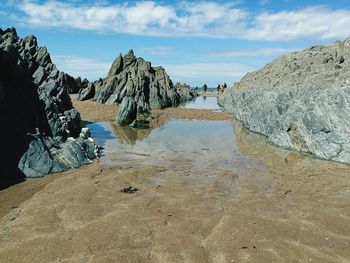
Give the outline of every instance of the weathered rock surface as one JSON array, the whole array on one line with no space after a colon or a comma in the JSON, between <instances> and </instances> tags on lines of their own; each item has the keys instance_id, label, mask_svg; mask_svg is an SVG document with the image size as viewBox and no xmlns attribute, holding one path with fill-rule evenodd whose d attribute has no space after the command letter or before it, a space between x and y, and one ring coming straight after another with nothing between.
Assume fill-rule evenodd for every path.
<instances>
[{"instance_id":1,"label":"weathered rock surface","mask_svg":"<svg viewBox=\"0 0 350 263\"><path fill-rule=\"evenodd\" d=\"M81 88L79 91L78 95L77 100L82 101L88 100L93 98L95 94L95 87L93 83L88 83L87 87L85 88Z\"/></svg>"},{"instance_id":2,"label":"weathered rock surface","mask_svg":"<svg viewBox=\"0 0 350 263\"><path fill-rule=\"evenodd\" d=\"M1 125L0 136L2 149L0 156L1 161L0 172L0 180L19 179L24 176L29 177L39 177L51 173L64 171L70 168L90 163L92 159L96 157L96 148L92 138L86 138L86 132L82 134L81 118L79 114L73 107L68 92L67 84L73 80L62 72L58 71L52 61L45 47L38 47L36 37L30 36L20 39L14 28L0 31L0 121Z\"/></svg>"},{"instance_id":3,"label":"weathered rock surface","mask_svg":"<svg viewBox=\"0 0 350 263\"><path fill-rule=\"evenodd\" d=\"M106 78L94 82L95 92L93 100L97 102L111 104L117 104L121 103L124 97L130 97L134 98L138 106L138 107L146 109L155 108L163 108L177 105L182 102L189 100L195 97L196 95L195 91L184 87L179 88L174 85L165 71L162 67L152 67L150 62L148 62L141 58L136 58L132 50L130 50L124 57L120 55L116 58L111 67Z\"/></svg>"},{"instance_id":4,"label":"weathered rock surface","mask_svg":"<svg viewBox=\"0 0 350 263\"><path fill-rule=\"evenodd\" d=\"M123 98L122 103L121 103L117 114L116 119L117 124L122 125L129 125L135 121L137 116L137 104L135 100L131 97L127 97L129 96Z\"/></svg>"},{"instance_id":5,"label":"weathered rock surface","mask_svg":"<svg viewBox=\"0 0 350 263\"><path fill-rule=\"evenodd\" d=\"M343 41L338 41L328 46L317 46L283 56L268 64L261 70L249 73L231 88L225 91L218 103L227 111L232 113L249 129L267 136L270 142L282 147L312 154L318 158L341 162L350 163L350 38Z\"/></svg>"}]
</instances>

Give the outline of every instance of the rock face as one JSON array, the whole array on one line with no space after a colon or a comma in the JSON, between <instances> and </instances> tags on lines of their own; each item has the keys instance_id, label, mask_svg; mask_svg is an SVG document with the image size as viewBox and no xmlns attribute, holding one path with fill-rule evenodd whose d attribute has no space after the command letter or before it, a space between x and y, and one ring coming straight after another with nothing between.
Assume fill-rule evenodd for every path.
<instances>
[{"instance_id":1,"label":"rock face","mask_svg":"<svg viewBox=\"0 0 350 263\"><path fill-rule=\"evenodd\" d=\"M249 129L267 136L270 142L282 147L308 153L318 158L341 162L350 163L350 38L343 41L338 41L328 46L317 46L283 56L274 61L258 71L249 73L231 88L225 91L218 103L227 111L232 113Z\"/></svg>"},{"instance_id":2,"label":"rock face","mask_svg":"<svg viewBox=\"0 0 350 263\"><path fill-rule=\"evenodd\" d=\"M79 91L78 95L77 100L82 101L88 100L93 98L95 93L95 88L93 83L88 83L87 87L85 88L81 88Z\"/></svg>"},{"instance_id":3,"label":"rock face","mask_svg":"<svg viewBox=\"0 0 350 263\"><path fill-rule=\"evenodd\" d=\"M116 119L117 124L122 125L128 125L135 121L137 116L137 104L135 100L131 97L124 97L122 103L121 103L117 114Z\"/></svg>"},{"instance_id":4,"label":"rock face","mask_svg":"<svg viewBox=\"0 0 350 263\"><path fill-rule=\"evenodd\" d=\"M91 163L91 159L96 158L96 146L86 130L82 130L80 114L73 108L68 92L67 83L73 80L68 75L57 70L55 66L51 61L49 54L45 47L38 47L36 37L30 36L20 39L13 27L4 31L0 29L0 120L1 126L0 137L2 149L0 156L2 163L0 167L0 181L20 179L24 177L40 177L50 173L65 171L72 167L76 168L83 164Z\"/></svg>"},{"instance_id":5,"label":"rock face","mask_svg":"<svg viewBox=\"0 0 350 263\"><path fill-rule=\"evenodd\" d=\"M110 104L117 104L121 103L124 97L130 97L134 98L138 106L138 107L146 109L155 108L163 108L177 105L182 102L186 101L195 97L196 95L194 91L183 87L180 89L174 86L168 75L162 67L152 67L150 62L148 62L141 58L136 58L132 50L130 50L125 56L119 55L113 63L105 79L100 79L94 83L95 89L93 101Z\"/></svg>"}]
</instances>

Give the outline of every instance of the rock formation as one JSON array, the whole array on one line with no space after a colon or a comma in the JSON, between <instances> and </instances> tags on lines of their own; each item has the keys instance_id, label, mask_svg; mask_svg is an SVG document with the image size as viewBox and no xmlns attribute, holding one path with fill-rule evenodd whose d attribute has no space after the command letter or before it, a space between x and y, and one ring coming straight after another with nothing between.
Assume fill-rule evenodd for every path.
<instances>
[{"instance_id":1,"label":"rock formation","mask_svg":"<svg viewBox=\"0 0 350 263\"><path fill-rule=\"evenodd\" d=\"M232 113L249 129L267 136L270 142L282 147L308 153L318 158L341 162L350 163L350 38L343 41L338 41L328 46L316 46L280 57L260 70L248 74L231 88L225 91L218 103L227 111Z\"/></svg>"},{"instance_id":2,"label":"rock formation","mask_svg":"<svg viewBox=\"0 0 350 263\"><path fill-rule=\"evenodd\" d=\"M131 97L127 97L129 96L123 98L122 103L121 103L117 114L116 119L117 124L122 125L129 125L134 121L136 120L137 114L137 104L135 100Z\"/></svg>"},{"instance_id":3,"label":"rock formation","mask_svg":"<svg viewBox=\"0 0 350 263\"><path fill-rule=\"evenodd\" d=\"M75 83L70 76L56 69L46 48L37 46L37 40L33 35L20 39L14 28L0 31L0 118L1 126L0 137L2 149L0 156L2 163L0 167L0 181L20 179L24 177L40 177L50 173L61 172L72 167L76 168L82 165L91 163L91 159L96 158L96 147L87 129L82 129L80 115L73 107L68 93L69 85Z\"/></svg>"},{"instance_id":4,"label":"rock formation","mask_svg":"<svg viewBox=\"0 0 350 263\"><path fill-rule=\"evenodd\" d=\"M93 98L95 93L95 88L93 83L88 83L86 87L79 90L77 100L82 101L89 100Z\"/></svg>"},{"instance_id":5,"label":"rock formation","mask_svg":"<svg viewBox=\"0 0 350 263\"><path fill-rule=\"evenodd\" d=\"M93 101L110 104L120 104L125 96L133 97L137 103L138 107L146 109L155 108L163 108L177 105L182 102L192 99L196 96L195 91L184 87L179 88L174 86L168 75L162 67L152 67L150 62L148 62L141 58L136 58L132 50L130 50L125 56L119 55L114 61L110 69L106 78L100 79L94 83L95 90L93 91L94 95ZM83 100L87 97L79 96L78 100Z\"/></svg>"}]
</instances>

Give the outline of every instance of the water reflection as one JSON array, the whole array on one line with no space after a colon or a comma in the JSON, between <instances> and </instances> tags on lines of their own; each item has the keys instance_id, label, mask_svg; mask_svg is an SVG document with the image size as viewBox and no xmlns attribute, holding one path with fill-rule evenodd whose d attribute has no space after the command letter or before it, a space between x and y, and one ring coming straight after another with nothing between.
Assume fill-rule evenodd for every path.
<instances>
[{"instance_id":1,"label":"water reflection","mask_svg":"<svg viewBox=\"0 0 350 263\"><path fill-rule=\"evenodd\" d=\"M350 173L350 166L344 164L328 161L316 159L313 158L309 155L283 149L267 143L266 138L263 136L251 132L242 126L241 122L235 121L234 124L234 130L237 146L242 154L262 163L268 168L267 172L282 175L291 175L295 178L302 177L325 176L337 176L332 179L340 179L341 176L347 177Z\"/></svg>"},{"instance_id":2,"label":"water reflection","mask_svg":"<svg viewBox=\"0 0 350 263\"><path fill-rule=\"evenodd\" d=\"M218 111L221 111L219 106L217 102L217 97L212 97L200 96L195 99L195 100L187 102L183 107L187 109L206 109Z\"/></svg>"},{"instance_id":3,"label":"water reflection","mask_svg":"<svg viewBox=\"0 0 350 263\"><path fill-rule=\"evenodd\" d=\"M96 143L96 144L101 146L105 145L108 140L115 139L115 136L112 130L110 129L111 125L107 122L98 122L96 123L90 123L85 126L90 129L92 136L93 136Z\"/></svg>"},{"instance_id":4,"label":"water reflection","mask_svg":"<svg viewBox=\"0 0 350 263\"><path fill-rule=\"evenodd\" d=\"M150 135L152 129L148 128L142 129L137 128L133 128L128 126L112 125L114 132L115 130L117 140L121 143L124 144L135 145L137 141L138 140L142 140L146 138Z\"/></svg>"},{"instance_id":5,"label":"water reflection","mask_svg":"<svg viewBox=\"0 0 350 263\"><path fill-rule=\"evenodd\" d=\"M176 168L176 160L186 160L191 162L191 169L205 170L208 176L213 175L219 170L234 170L243 174L254 172L271 178L275 176L291 176L291 180L304 180L304 177L319 176L329 176L346 177L350 172L350 166L342 164L313 159L309 156L295 152L282 149L266 143L265 137L253 133L245 129L239 122L224 121L171 120L167 121L156 119L152 121L149 129L137 129L129 127L122 127L105 122L101 122L89 125L92 134L98 144L105 146L104 155L101 159L101 163L112 165L117 164L122 161L128 162L137 161L138 165L150 164L163 165Z\"/></svg>"},{"instance_id":6,"label":"water reflection","mask_svg":"<svg viewBox=\"0 0 350 263\"><path fill-rule=\"evenodd\" d=\"M152 118L148 120L147 121L147 127L143 128L135 128L127 126L122 126L114 124L112 124L113 131L114 131L116 135L116 139L122 144L135 145L137 141L143 140L147 138L151 133L152 129L158 128L165 124L166 120L159 118Z\"/></svg>"},{"instance_id":7,"label":"water reflection","mask_svg":"<svg viewBox=\"0 0 350 263\"><path fill-rule=\"evenodd\" d=\"M129 127L124 127L102 123L96 123L96 125L102 125L108 128L111 132L115 132L115 139L111 140L105 140L105 156L101 159L101 163L113 165L121 161L121 159L130 161L136 160L141 164L173 165L174 158L186 159L191 162L194 169L206 170L207 175L213 175L217 170L224 169L228 170L233 168L244 170L252 166L261 168L261 164L241 154L234 137L233 126L231 121L210 121L170 120L161 126L159 122L155 124L149 129L136 129ZM95 134L92 129L92 134L95 138L103 134ZM156 124L160 126L155 128Z\"/></svg>"}]
</instances>

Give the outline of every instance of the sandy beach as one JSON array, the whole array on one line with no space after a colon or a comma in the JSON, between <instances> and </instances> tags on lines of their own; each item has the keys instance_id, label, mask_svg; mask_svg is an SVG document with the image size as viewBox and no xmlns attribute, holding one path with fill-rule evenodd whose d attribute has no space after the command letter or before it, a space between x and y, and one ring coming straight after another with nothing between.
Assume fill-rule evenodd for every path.
<instances>
[{"instance_id":1,"label":"sandy beach","mask_svg":"<svg viewBox=\"0 0 350 263\"><path fill-rule=\"evenodd\" d=\"M262 137L247 131L227 114L219 112L173 108L153 111L153 115L163 124L175 119L207 121L220 121L225 124L233 122L236 146L249 160L242 169L231 162L221 166L211 163L206 149L198 149L201 160L176 153L165 157L149 154L139 154L127 152L128 160L122 155L114 157L118 160L112 165L102 164L98 161L82 168L15 185L0 192L1 207L0 256L3 262L302 262L350 262L350 256L350 189L349 166L325 161L316 160L304 155L279 149L266 143ZM84 121L113 121L117 107L89 102L74 102L74 106L79 110ZM120 191L130 186L135 187L139 190L131 195Z\"/></svg>"}]
</instances>

